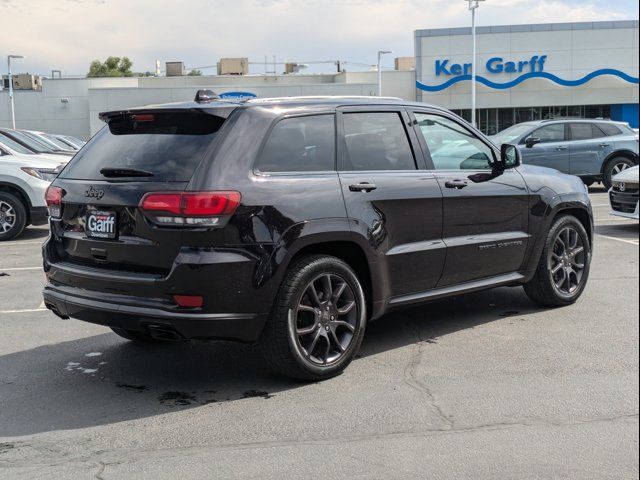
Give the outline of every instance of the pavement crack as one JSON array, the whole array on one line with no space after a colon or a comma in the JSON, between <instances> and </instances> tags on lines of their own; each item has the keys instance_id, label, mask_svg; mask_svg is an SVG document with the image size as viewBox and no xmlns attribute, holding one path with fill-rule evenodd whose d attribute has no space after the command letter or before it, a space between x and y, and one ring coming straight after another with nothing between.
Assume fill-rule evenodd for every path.
<instances>
[{"instance_id":1,"label":"pavement crack","mask_svg":"<svg viewBox=\"0 0 640 480\"><path fill-rule=\"evenodd\" d=\"M423 339L418 329L411 324L407 324L416 340L411 347L411 352L408 363L405 367L403 374L403 382L410 387L422 393L428 398L431 408L435 411L438 416L450 429L454 427L454 423L450 416L448 416L437 402L433 393L427 384L420 379L419 374L419 368L422 362L425 344L430 343L434 343L435 339Z\"/></svg>"},{"instance_id":2,"label":"pavement crack","mask_svg":"<svg viewBox=\"0 0 640 480\"><path fill-rule=\"evenodd\" d=\"M100 461L97 464L98 470L94 475L95 478L99 480L104 480L104 478L102 476L103 473L106 467L106 465L104 462Z\"/></svg>"}]
</instances>

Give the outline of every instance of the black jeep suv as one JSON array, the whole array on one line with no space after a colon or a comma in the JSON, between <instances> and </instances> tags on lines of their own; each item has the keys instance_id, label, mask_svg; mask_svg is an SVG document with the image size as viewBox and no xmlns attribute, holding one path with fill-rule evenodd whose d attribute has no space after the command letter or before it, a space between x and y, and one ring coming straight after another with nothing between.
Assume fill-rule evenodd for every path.
<instances>
[{"instance_id":1,"label":"black jeep suv","mask_svg":"<svg viewBox=\"0 0 640 480\"><path fill-rule=\"evenodd\" d=\"M63 319L71 317L111 327L120 337L148 343L183 339L225 339L258 343L269 363L279 372L302 379L323 379L337 374L349 364L360 346L368 322L398 307L492 287L523 285L530 298L546 307L572 304L582 293L588 278L593 234L592 210L581 179L539 167L520 165L518 148L505 144L499 152L483 135L452 113L437 107L391 99L333 97L268 99L231 103L199 92L195 101L103 113L106 124L70 162L46 193L52 231L42 250L48 282L44 290L45 305Z\"/></svg>"}]
</instances>

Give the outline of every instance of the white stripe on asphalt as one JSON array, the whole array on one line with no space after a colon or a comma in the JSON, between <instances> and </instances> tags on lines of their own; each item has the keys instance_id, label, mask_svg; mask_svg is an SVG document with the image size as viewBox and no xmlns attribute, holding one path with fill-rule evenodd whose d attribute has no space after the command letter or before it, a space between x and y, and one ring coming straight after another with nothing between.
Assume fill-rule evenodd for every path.
<instances>
[{"instance_id":1,"label":"white stripe on asphalt","mask_svg":"<svg viewBox=\"0 0 640 480\"><path fill-rule=\"evenodd\" d=\"M32 309L16 310L12 310L0 311L0 314L9 314L24 313L28 313L39 312L48 311L48 309L44 308L38 308L36 309Z\"/></svg>"},{"instance_id":2,"label":"white stripe on asphalt","mask_svg":"<svg viewBox=\"0 0 640 480\"><path fill-rule=\"evenodd\" d=\"M639 241L637 240L631 240L614 237L609 236L600 234L597 236L612 240L621 242L626 243L637 246L639 245Z\"/></svg>"},{"instance_id":3,"label":"white stripe on asphalt","mask_svg":"<svg viewBox=\"0 0 640 480\"><path fill-rule=\"evenodd\" d=\"M28 245L37 244L41 245L45 242L43 241L23 241L21 242L20 241L16 242L0 243L0 247L5 246Z\"/></svg>"},{"instance_id":4,"label":"white stripe on asphalt","mask_svg":"<svg viewBox=\"0 0 640 480\"><path fill-rule=\"evenodd\" d=\"M0 268L0 272L20 271L33 270L43 270L43 266L39 266L37 267L28 267L4 268Z\"/></svg>"}]
</instances>

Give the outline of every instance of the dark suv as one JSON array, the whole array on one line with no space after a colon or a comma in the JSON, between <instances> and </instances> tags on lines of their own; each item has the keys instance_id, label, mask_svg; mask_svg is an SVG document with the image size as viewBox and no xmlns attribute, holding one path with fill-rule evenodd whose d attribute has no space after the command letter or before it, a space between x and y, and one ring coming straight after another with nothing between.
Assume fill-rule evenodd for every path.
<instances>
[{"instance_id":1,"label":"dark suv","mask_svg":"<svg viewBox=\"0 0 640 480\"><path fill-rule=\"evenodd\" d=\"M44 290L45 305L63 319L71 317L111 327L120 337L143 342L188 339L224 339L258 343L272 367L288 376L320 380L337 374L349 364L360 346L367 322L395 308L496 286L523 286L530 297L544 306L572 304L583 292L589 273L593 232L592 212L586 189L579 179L540 167L520 165L517 147L505 144L500 152L483 135L450 112L437 107L391 99L361 98L291 98L225 102L199 92L194 102L101 113L107 125L80 150L47 191L52 231L42 250L48 282Z\"/></svg>"}]
</instances>

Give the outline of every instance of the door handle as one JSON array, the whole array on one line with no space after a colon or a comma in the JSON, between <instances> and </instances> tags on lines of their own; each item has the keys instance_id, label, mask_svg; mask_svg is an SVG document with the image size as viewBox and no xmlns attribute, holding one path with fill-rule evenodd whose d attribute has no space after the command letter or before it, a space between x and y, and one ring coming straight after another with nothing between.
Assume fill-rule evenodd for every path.
<instances>
[{"instance_id":1,"label":"door handle","mask_svg":"<svg viewBox=\"0 0 640 480\"><path fill-rule=\"evenodd\" d=\"M608 147L611 145L607 143L602 143L598 145L603 148Z\"/></svg>"},{"instance_id":2,"label":"door handle","mask_svg":"<svg viewBox=\"0 0 640 480\"><path fill-rule=\"evenodd\" d=\"M558 151L562 151L567 150L568 147L564 146L560 146L556 147L557 152Z\"/></svg>"},{"instance_id":3,"label":"door handle","mask_svg":"<svg viewBox=\"0 0 640 480\"><path fill-rule=\"evenodd\" d=\"M466 181L458 179L454 179L456 180L450 180L445 182L445 187L448 188L460 189L465 188L468 184Z\"/></svg>"},{"instance_id":4,"label":"door handle","mask_svg":"<svg viewBox=\"0 0 640 480\"><path fill-rule=\"evenodd\" d=\"M358 192L363 191L367 193L377 189L377 185L371 183L365 182L361 182L357 184L353 184L349 186L349 190L353 192Z\"/></svg>"}]
</instances>

